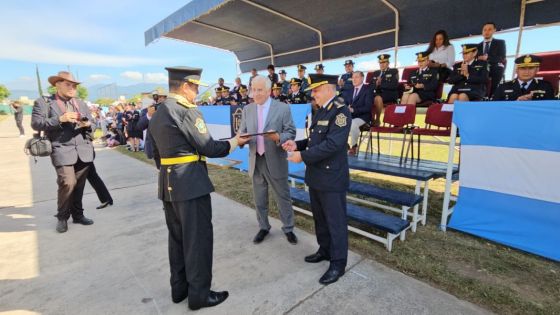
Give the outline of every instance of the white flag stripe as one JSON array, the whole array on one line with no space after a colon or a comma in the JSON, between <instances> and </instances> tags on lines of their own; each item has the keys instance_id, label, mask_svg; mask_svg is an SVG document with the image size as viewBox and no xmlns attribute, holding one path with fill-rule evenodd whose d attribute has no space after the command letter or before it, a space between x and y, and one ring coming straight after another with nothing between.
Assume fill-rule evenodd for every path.
<instances>
[{"instance_id":1,"label":"white flag stripe","mask_svg":"<svg viewBox=\"0 0 560 315\"><path fill-rule=\"evenodd\" d=\"M460 180L461 186L502 193L551 202L560 203L560 152L543 151L513 148L468 145L462 145L461 150Z\"/></svg>"}]
</instances>

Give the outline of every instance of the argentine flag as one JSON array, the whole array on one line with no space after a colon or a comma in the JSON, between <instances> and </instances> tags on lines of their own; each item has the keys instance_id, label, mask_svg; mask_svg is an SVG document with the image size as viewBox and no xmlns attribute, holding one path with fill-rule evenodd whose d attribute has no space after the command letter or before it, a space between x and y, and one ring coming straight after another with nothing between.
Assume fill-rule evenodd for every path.
<instances>
[{"instance_id":1,"label":"argentine flag","mask_svg":"<svg viewBox=\"0 0 560 315\"><path fill-rule=\"evenodd\" d=\"M508 102L459 102L455 103L454 122L458 127L461 137L460 187L458 201L448 227L555 260L560 262L560 101Z\"/></svg>"}]
</instances>

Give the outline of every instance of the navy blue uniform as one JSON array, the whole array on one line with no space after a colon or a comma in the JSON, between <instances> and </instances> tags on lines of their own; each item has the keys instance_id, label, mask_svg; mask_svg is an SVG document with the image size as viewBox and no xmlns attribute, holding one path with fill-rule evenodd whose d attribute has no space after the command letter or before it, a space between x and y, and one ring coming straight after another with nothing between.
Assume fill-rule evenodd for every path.
<instances>
[{"instance_id":1,"label":"navy blue uniform","mask_svg":"<svg viewBox=\"0 0 560 315\"><path fill-rule=\"evenodd\" d=\"M300 90L296 93L291 93L287 98L288 103L291 104L304 104L308 103L308 98L306 94L301 91L304 90L300 88Z\"/></svg>"},{"instance_id":2,"label":"navy blue uniform","mask_svg":"<svg viewBox=\"0 0 560 315\"><path fill-rule=\"evenodd\" d=\"M436 98L436 92L439 85L439 80L438 69L434 68L428 68L420 73L420 69L416 70L412 73L408 79L408 85L413 86L416 84L423 84L424 86L421 90L413 87L411 93L417 93L422 101L434 101Z\"/></svg>"},{"instance_id":3,"label":"navy blue uniform","mask_svg":"<svg viewBox=\"0 0 560 315\"><path fill-rule=\"evenodd\" d=\"M296 142L298 151L301 151L301 157L306 166L305 183L309 186L309 190L317 240L320 246L319 253L330 258L331 264L344 269L347 261L348 247L348 236L346 210L346 194L349 184L349 172L347 154L347 144L351 123L351 115L342 98L336 96L327 106L319 108L314 116L310 127L311 131L308 138Z\"/></svg>"},{"instance_id":4,"label":"navy blue uniform","mask_svg":"<svg viewBox=\"0 0 560 315\"><path fill-rule=\"evenodd\" d=\"M461 74L461 62L457 63L453 66L453 70L448 77L448 83L452 84L453 86L448 95L464 93L468 96L470 101L483 99L486 95L486 86L489 77L488 64L484 61L475 60L468 66L469 78L466 77Z\"/></svg>"},{"instance_id":5,"label":"navy blue uniform","mask_svg":"<svg viewBox=\"0 0 560 315\"><path fill-rule=\"evenodd\" d=\"M286 80L282 81L279 81L278 84L281 84L281 94L286 95L288 95L290 88L290 82Z\"/></svg>"},{"instance_id":6,"label":"navy blue uniform","mask_svg":"<svg viewBox=\"0 0 560 315\"><path fill-rule=\"evenodd\" d=\"M533 92L532 100L554 100L554 94L552 86L549 82L537 79L533 79L530 84L528 84L526 88L522 89L521 83L517 80L508 81L498 86L493 96L493 100L500 101L515 101L519 97Z\"/></svg>"},{"instance_id":7,"label":"navy blue uniform","mask_svg":"<svg viewBox=\"0 0 560 315\"><path fill-rule=\"evenodd\" d=\"M399 74L397 69L389 68L384 71L378 70L373 73L373 77L371 81L372 82L368 82L373 88L375 92L375 96L381 96L384 103L391 103L396 102L399 96L398 94ZM377 85L377 79L381 76L381 81L379 85Z\"/></svg>"},{"instance_id":8,"label":"navy blue uniform","mask_svg":"<svg viewBox=\"0 0 560 315\"><path fill-rule=\"evenodd\" d=\"M343 81L343 84L341 88L340 87L340 91L339 95L342 95L347 92L353 90L352 73L345 73L343 74L342 74L340 79Z\"/></svg>"}]
</instances>

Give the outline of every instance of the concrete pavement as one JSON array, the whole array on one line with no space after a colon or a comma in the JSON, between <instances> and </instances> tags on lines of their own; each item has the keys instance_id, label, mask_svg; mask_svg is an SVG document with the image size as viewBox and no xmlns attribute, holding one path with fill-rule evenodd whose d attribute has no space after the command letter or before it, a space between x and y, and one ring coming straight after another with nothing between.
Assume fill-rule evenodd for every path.
<instances>
[{"instance_id":1,"label":"concrete pavement","mask_svg":"<svg viewBox=\"0 0 560 315\"><path fill-rule=\"evenodd\" d=\"M13 117L0 122L0 178L2 185L0 192L0 314L181 314L190 313L185 302L173 305L170 298L167 235L161 204L156 195L156 171L151 166L107 149L97 150L96 168L110 189L115 201L115 206L95 211L99 201L88 184L84 200L86 215L96 222L91 226L69 224L69 232L62 234L55 232L56 191L55 174L49 158L40 158L37 164L23 153L24 138L18 138ZM220 306L196 312L202 314L483 314L488 311L351 252L347 273L338 283L325 287L317 282L327 267L328 263L308 264L303 261L304 256L314 252L317 247L314 235L295 229L300 241L296 246L288 244L280 229L280 221L272 219L272 234L261 245L253 245L252 238L258 230L254 210L217 194L213 194L214 254L214 269L213 290L230 290L230 298Z\"/></svg>"}]
</instances>

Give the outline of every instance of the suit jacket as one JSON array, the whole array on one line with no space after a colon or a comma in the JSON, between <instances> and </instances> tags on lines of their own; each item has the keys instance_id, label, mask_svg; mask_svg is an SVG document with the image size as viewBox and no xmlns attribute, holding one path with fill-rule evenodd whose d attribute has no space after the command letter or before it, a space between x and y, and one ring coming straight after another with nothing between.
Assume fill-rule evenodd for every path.
<instances>
[{"instance_id":1,"label":"suit jacket","mask_svg":"<svg viewBox=\"0 0 560 315\"><path fill-rule=\"evenodd\" d=\"M371 111L373 103L374 95L373 91L372 86L364 83L355 98L353 97L354 92L354 88L344 91L345 101L347 105L352 106L353 111L351 114L352 118L360 118L368 124L371 120Z\"/></svg>"},{"instance_id":2,"label":"suit jacket","mask_svg":"<svg viewBox=\"0 0 560 315\"><path fill-rule=\"evenodd\" d=\"M313 117L310 129L310 134L308 138L296 142L298 151L301 151L301 157L306 166L305 177L305 183L311 188L323 191L340 192L346 192L349 186L349 173L347 147L347 143L351 125L351 118L350 113L342 97L335 97L327 106L319 108Z\"/></svg>"},{"instance_id":3,"label":"suit jacket","mask_svg":"<svg viewBox=\"0 0 560 315\"><path fill-rule=\"evenodd\" d=\"M274 130L278 132L280 136L280 140L278 144L265 138L265 155L268 168L272 177L278 179L288 177L288 168L287 153L282 149L281 144L288 140L295 140L296 130L292 117L290 108L288 104L272 99L267 117L266 118L263 131ZM242 118L239 129L239 133L257 133L257 129L258 111L256 102L243 107ZM256 156L256 136L249 141L249 175L252 177L254 173Z\"/></svg>"},{"instance_id":4,"label":"suit jacket","mask_svg":"<svg viewBox=\"0 0 560 315\"><path fill-rule=\"evenodd\" d=\"M505 64L506 56L506 45L504 40L498 39L493 38L490 45L489 49L487 63L492 67L500 63ZM483 41L477 45L477 56L483 55L484 49L484 41Z\"/></svg>"},{"instance_id":5,"label":"suit jacket","mask_svg":"<svg viewBox=\"0 0 560 315\"><path fill-rule=\"evenodd\" d=\"M94 149L92 144L91 129L75 129L75 124L71 123L61 123L58 118L64 114L58 105L55 96L44 99L39 97L35 102L32 112L32 120L31 125L34 130L39 131L43 131L52 144L52 148L51 161L54 166L61 166L74 165L79 159L83 162L93 162L94 158ZM86 117L92 122L92 118L89 109L85 103L75 98L81 117Z\"/></svg>"}]
</instances>

